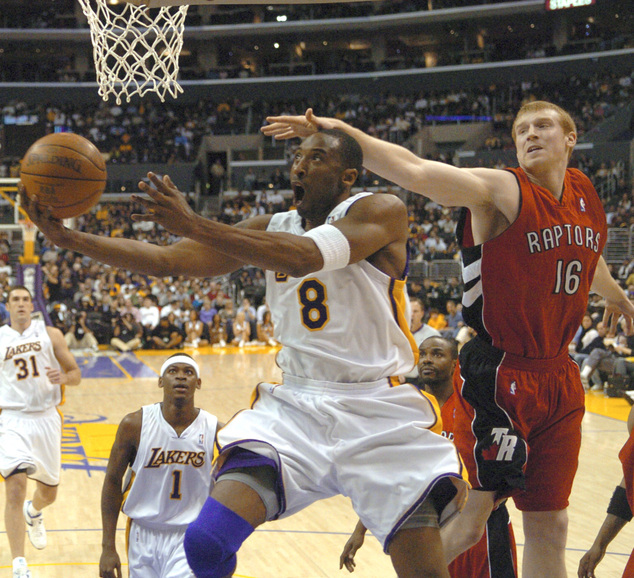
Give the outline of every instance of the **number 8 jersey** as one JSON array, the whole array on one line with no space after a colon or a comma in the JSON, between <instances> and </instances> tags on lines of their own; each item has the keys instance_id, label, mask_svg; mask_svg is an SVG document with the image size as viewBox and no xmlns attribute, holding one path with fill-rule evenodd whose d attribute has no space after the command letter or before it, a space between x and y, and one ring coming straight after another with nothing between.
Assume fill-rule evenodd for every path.
<instances>
[{"instance_id":1,"label":"number 8 jersey","mask_svg":"<svg viewBox=\"0 0 634 578\"><path fill-rule=\"evenodd\" d=\"M369 382L406 373L413 368L417 355L417 348L409 327L409 308L404 279L394 279L364 260L337 270L313 273L301 278L295 278L270 271L266 272L266 299L271 309L276 339L283 345L276 362L285 374L323 381L346 383ZM296 210L273 215L266 230L303 235L302 219ZM359 199L373 193L358 193L334 207L325 223L330 224L345 216L351 205Z\"/></svg>"},{"instance_id":2,"label":"number 8 jersey","mask_svg":"<svg viewBox=\"0 0 634 578\"><path fill-rule=\"evenodd\" d=\"M524 358L545 359L558 357L568 346L581 323L596 267L606 241L607 227L603 206L590 180L578 169L566 169L562 198L558 202L548 190L531 182L521 168L509 169L516 175L520 189L520 209L518 217L502 234L479 245L474 245L469 212L465 210L458 226L458 238L461 245L464 289L462 303L465 322L477 331L478 335L499 349Z\"/></svg>"},{"instance_id":3,"label":"number 8 jersey","mask_svg":"<svg viewBox=\"0 0 634 578\"><path fill-rule=\"evenodd\" d=\"M8 409L25 412L40 412L60 405L63 401L63 386L51 383L46 376L47 368L61 369L54 353L52 344L44 321L34 318L22 334L8 325L0 326L0 354L2 358L0 369L0 409Z\"/></svg>"}]
</instances>

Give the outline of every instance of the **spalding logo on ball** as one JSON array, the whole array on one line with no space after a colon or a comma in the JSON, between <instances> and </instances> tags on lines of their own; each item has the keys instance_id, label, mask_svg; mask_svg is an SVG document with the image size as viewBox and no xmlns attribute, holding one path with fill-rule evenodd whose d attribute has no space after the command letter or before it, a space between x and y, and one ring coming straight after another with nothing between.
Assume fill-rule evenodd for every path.
<instances>
[{"instance_id":1,"label":"spalding logo on ball","mask_svg":"<svg viewBox=\"0 0 634 578\"><path fill-rule=\"evenodd\" d=\"M106 167L104 159L96 146L84 137L71 133L54 133L41 138L30 147L21 162L21 180L28 196L42 205L50 207L52 215L57 218L68 218L78 216L87 212L98 202L106 186Z\"/></svg>"}]
</instances>

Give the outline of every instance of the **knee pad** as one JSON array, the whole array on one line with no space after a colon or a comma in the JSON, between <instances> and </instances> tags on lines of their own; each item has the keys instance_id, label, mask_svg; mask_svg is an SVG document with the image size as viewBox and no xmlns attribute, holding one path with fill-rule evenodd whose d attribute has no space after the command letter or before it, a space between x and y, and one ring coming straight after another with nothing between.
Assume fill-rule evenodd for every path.
<instances>
[{"instance_id":1,"label":"knee pad","mask_svg":"<svg viewBox=\"0 0 634 578\"><path fill-rule=\"evenodd\" d=\"M184 548L189 565L197 578L223 578L232 574L235 569L237 562L236 554L244 541L254 530L248 522L228 508L210 496L206 501L197 519L189 525L186 531L184 541Z\"/></svg>"}]
</instances>

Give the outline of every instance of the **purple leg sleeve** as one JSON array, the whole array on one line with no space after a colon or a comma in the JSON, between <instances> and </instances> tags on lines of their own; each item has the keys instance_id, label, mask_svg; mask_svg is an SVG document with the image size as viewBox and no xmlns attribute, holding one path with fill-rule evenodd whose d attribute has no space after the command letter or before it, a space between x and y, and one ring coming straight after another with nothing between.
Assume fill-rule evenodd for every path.
<instances>
[{"instance_id":1,"label":"purple leg sleeve","mask_svg":"<svg viewBox=\"0 0 634 578\"><path fill-rule=\"evenodd\" d=\"M184 547L189 565L197 578L224 578L231 575L235 569L237 562L236 554L244 541L254 530L248 522L210 496L206 501L197 519L189 525L185 534Z\"/></svg>"}]
</instances>

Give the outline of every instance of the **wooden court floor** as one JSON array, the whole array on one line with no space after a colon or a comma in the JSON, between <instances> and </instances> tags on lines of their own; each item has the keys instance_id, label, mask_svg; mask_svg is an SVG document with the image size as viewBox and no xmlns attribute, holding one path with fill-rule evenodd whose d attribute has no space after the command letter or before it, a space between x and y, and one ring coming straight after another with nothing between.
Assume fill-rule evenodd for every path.
<instances>
[{"instance_id":1,"label":"wooden court floor","mask_svg":"<svg viewBox=\"0 0 634 578\"><path fill-rule=\"evenodd\" d=\"M157 386L157 372L167 355L148 352L121 356L91 356L79 358L84 378L79 388L68 388L64 411L63 469L58 501L45 512L49 543L43 552L33 549L27 539L27 558L34 578L72 578L97 577L101 546L100 493L107 459L117 426L124 415L163 397ZM344 576L349 573L338 568L339 554L357 520L346 499L334 498L314 505L291 518L268 524L255 532L240 552L235 578L318 578ZM623 400L605 398L602 394L588 393L587 398L588 411L584 419L580 465L571 499L567 559L569 578L576 576L578 561L590 545L604 518L608 501L621 476L617 453L627 437L625 420L630 406ZM203 387L197 395L197 404L225 421L248 404L253 387L259 381L280 379L280 373L275 364L275 349L263 348L227 349L223 350L198 350L194 354L202 368ZM357 555L356 578L387 578L395 576L388 558L373 537L369 536L364 547ZM619 578L634 544L634 523L625 527L609 548L609 553L599 567L597 575L602 578ZM0 577L11 576L8 542L1 523L0 540ZM511 506L519 553L521 560L523 539L520 514ZM124 562L124 515L119 520L118 549ZM4 490L0 488L0 511L4 510Z\"/></svg>"}]
</instances>

